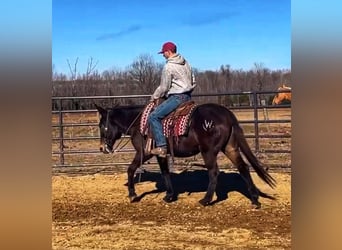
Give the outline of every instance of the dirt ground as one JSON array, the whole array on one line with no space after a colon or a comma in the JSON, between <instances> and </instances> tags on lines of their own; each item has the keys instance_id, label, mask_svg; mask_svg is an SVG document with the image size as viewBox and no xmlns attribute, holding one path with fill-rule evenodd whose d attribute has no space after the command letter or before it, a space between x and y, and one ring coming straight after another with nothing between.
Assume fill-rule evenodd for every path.
<instances>
[{"instance_id":1,"label":"dirt ground","mask_svg":"<svg viewBox=\"0 0 342 250\"><path fill-rule=\"evenodd\" d=\"M243 180L237 172L227 171L220 173L217 191L212 205L204 207L197 202L204 196L208 182L207 171L202 169L172 173L172 179L178 199L171 203L165 203L162 199L164 195L163 185L160 174L156 172L149 172L136 175L136 190L141 199L135 203L130 203L127 197L128 191L125 185L127 178L125 173L101 174L78 176L61 175L52 177L52 206L53 210L52 227L52 249L58 249L179 249L291 249L291 173L270 173L277 180L277 186L274 190L266 185L252 172L253 179L260 190L275 197L276 200L261 198L262 208L257 210L252 209Z\"/></svg>"}]
</instances>

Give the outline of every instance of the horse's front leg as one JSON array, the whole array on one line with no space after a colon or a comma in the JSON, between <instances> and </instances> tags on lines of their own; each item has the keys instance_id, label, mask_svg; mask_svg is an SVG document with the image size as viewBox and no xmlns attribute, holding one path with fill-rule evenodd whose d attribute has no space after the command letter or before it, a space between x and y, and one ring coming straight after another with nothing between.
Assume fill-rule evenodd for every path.
<instances>
[{"instance_id":1,"label":"horse's front leg","mask_svg":"<svg viewBox=\"0 0 342 250\"><path fill-rule=\"evenodd\" d=\"M142 157L145 159L141 159L141 153L137 152L132 162L129 166L127 170L127 174L128 182L127 180L128 192L128 196L131 202L133 202L137 201L137 195L135 191L134 180L134 176L137 169L146 159L145 158L147 157Z\"/></svg>"},{"instance_id":2,"label":"horse's front leg","mask_svg":"<svg viewBox=\"0 0 342 250\"><path fill-rule=\"evenodd\" d=\"M161 173L163 177L166 189L166 194L164 198L162 199L166 202L171 202L175 200L174 192L173 187L171 180L170 173L168 165L168 157L163 158L161 157L157 157L158 162L161 170Z\"/></svg>"}]
</instances>

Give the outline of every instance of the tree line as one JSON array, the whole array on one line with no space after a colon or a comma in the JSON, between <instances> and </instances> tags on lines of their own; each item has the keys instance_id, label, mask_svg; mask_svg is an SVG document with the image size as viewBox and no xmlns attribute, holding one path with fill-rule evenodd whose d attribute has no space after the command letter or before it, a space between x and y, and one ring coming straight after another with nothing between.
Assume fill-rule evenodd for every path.
<instances>
[{"instance_id":1,"label":"tree line","mask_svg":"<svg viewBox=\"0 0 342 250\"><path fill-rule=\"evenodd\" d=\"M78 58L74 63L68 62L70 72L68 76L65 73L55 72L54 67L52 74L52 97L70 97L93 96L110 96L133 95L151 95L160 82L161 72L164 64L156 63L151 55L147 54L142 54L135 59L132 63L123 70L114 69L106 70L100 74L96 68L97 63L92 57L88 61L88 65L85 73L80 73L77 68ZM276 91L280 85L284 84L291 86L291 69L270 70L261 63L255 63L253 68L249 70L233 69L227 64L222 66L217 70L208 70L200 71L195 68L193 68L197 86L192 94L212 94L251 91ZM93 108L90 100L71 100L63 102L63 107L59 107L57 102L53 102L52 109L86 109ZM226 105L231 105L237 102L244 102L243 98L249 98L242 96L231 96L219 100ZM145 104L146 100L131 99L124 100L125 104ZM270 96L266 101L270 103ZM109 105L113 103L103 103Z\"/></svg>"}]
</instances>

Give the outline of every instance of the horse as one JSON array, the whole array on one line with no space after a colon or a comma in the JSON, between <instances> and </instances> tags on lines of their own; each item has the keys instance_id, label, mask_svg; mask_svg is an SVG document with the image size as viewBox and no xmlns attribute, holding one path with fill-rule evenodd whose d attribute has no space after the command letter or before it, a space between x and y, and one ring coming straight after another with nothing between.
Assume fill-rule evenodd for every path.
<instances>
[{"instance_id":1,"label":"horse","mask_svg":"<svg viewBox=\"0 0 342 250\"><path fill-rule=\"evenodd\" d=\"M277 93L274 97L272 103L274 106L275 104L277 105L284 101L285 100L291 101L291 92L279 92L281 93ZM289 87L284 84L278 88L278 91L291 90L291 87Z\"/></svg>"},{"instance_id":2,"label":"horse","mask_svg":"<svg viewBox=\"0 0 342 250\"><path fill-rule=\"evenodd\" d=\"M243 132L235 115L227 108L221 105L213 103L205 103L196 105L189 119L187 135L172 138L172 143L168 143L168 153L170 153L170 145L172 145L172 151L175 157L189 157L201 153L204 163L204 167L208 169L209 181L207 190L204 196L199 202L201 205L206 206L212 204L213 195L216 189L219 172L217 161L217 156L219 152L223 152L237 168L244 181L246 182L253 208L257 209L261 207L261 203L258 200L260 196L267 195L260 191L253 182L248 166L240 152L241 151L244 155L259 177L273 189L276 185L276 181L259 161L250 149ZM118 139L123 135L129 135L133 146L136 152L134 157L127 169L127 177L128 195L130 202L136 202L140 199L135 192L134 181L135 172L142 164L154 156L145 150L147 141L147 137L141 133L140 120L145 106L125 106L117 105L111 108L105 108L95 105L99 113L100 144L100 151L106 154L114 152L113 146ZM168 159L164 157L156 156L165 185L166 195L162 198L166 202L171 202L175 200L174 191L168 166Z\"/></svg>"}]
</instances>

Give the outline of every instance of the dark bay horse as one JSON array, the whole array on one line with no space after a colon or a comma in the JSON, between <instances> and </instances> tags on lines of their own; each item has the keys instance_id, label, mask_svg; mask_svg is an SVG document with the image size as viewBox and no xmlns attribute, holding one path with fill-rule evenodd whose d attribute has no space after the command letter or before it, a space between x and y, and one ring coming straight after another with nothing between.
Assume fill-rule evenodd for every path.
<instances>
[{"instance_id":1,"label":"dark bay horse","mask_svg":"<svg viewBox=\"0 0 342 250\"><path fill-rule=\"evenodd\" d=\"M198 105L192 113L189 125L188 133L173 140L173 151L175 157L189 157L201 153L205 166L208 170L209 180L207 191L203 199L199 201L202 205L207 206L212 202L213 196L216 189L219 170L217 163L217 156L220 151L224 153L232 162L237 168L240 174L246 183L251 199L253 207L258 208L262 205L258 200L260 194L263 194L254 184L250 174L249 167L242 157L240 151L244 154L250 164L261 179L271 187L275 187L276 182L264 168L252 152L244 136L243 130L240 126L236 117L230 110L218 104L209 103ZM131 136L131 141L136 151L134 158L127 170L128 178L128 190L130 201L133 202L138 200L134 185L134 175L136 170L144 162L154 156L145 152L147 138L140 133L140 120L144 106L117 106L110 109L105 109L96 105L97 110L100 114L100 120L99 124L101 139L101 146L100 150L104 153L113 153L113 144L125 134ZM170 202L174 200L174 193L169 171L167 158L157 157L160 168L166 187L166 194L163 201Z\"/></svg>"}]
</instances>

